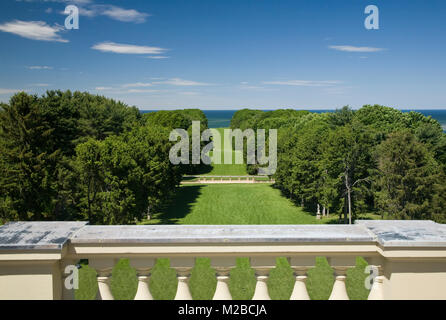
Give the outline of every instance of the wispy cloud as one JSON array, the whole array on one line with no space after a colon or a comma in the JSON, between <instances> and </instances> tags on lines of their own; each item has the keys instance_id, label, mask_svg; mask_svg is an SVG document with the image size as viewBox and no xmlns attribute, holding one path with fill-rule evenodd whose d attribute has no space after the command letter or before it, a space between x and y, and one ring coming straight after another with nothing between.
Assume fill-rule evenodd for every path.
<instances>
[{"instance_id":1,"label":"wispy cloud","mask_svg":"<svg viewBox=\"0 0 446 320\"><path fill-rule=\"evenodd\" d=\"M70 42L67 40L62 38L58 33L65 29L59 25L50 26L46 22L40 21L27 21L15 20L0 25L0 31L11 33L28 39L44 41L61 42Z\"/></svg>"},{"instance_id":2,"label":"wispy cloud","mask_svg":"<svg viewBox=\"0 0 446 320\"><path fill-rule=\"evenodd\" d=\"M188 80L186 80L179 78L173 78L163 81L152 82L154 83L152 84L164 84L176 86L208 86L212 84L200 82Z\"/></svg>"},{"instance_id":3,"label":"wispy cloud","mask_svg":"<svg viewBox=\"0 0 446 320\"><path fill-rule=\"evenodd\" d=\"M182 92L180 92L178 93L182 95L193 96L197 96L201 94L200 92L186 91Z\"/></svg>"},{"instance_id":4,"label":"wispy cloud","mask_svg":"<svg viewBox=\"0 0 446 320\"><path fill-rule=\"evenodd\" d=\"M157 93L162 91L163 90L151 89L131 88L131 87L124 85L120 87L113 87L99 86L94 89L99 92L104 91L108 93L106 94L125 94L146 93Z\"/></svg>"},{"instance_id":5,"label":"wispy cloud","mask_svg":"<svg viewBox=\"0 0 446 320\"><path fill-rule=\"evenodd\" d=\"M11 94L18 93L16 92L25 91L22 89L12 89L0 88L0 95Z\"/></svg>"},{"instance_id":6,"label":"wispy cloud","mask_svg":"<svg viewBox=\"0 0 446 320\"><path fill-rule=\"evenodd\" d=\"M100 6L95 6L93 10L97 10L100 14L108 17L112 19L124 22L144 23L149 15L150 14L143 13L133 9L126 9L119 7L111 5L98 5Z\"/></svg>"},{"instance_id":7,"label":"wispy cloud","mask_svg":"<svg viewBox=\"0 0 446 320\"><path fill-rule=\"evenodd\" d=\"M92 49L104 52L109 52L123 54L153 54L157 55L162 53L167 50L162 48L156 47L146 46L142 46L126 44L122 44L111 42L103 42L97 44L92 47Z\"/></svg>"},{"instance_id":8,"label":"wispy cloud","mask_svg":"<svg viewBox=\"0 0 446 320\"><path fill-rule=\"evenodd\" d=\"M158 78L153 78L153 80L157 80L159 81L147 82L142 82L128 83L117 86L112 87L104 86L99 86L94 89L97 91L112 91L115 93L150 93L166 91L158 89L159 87L164 85L173 86L185 87L202 86L207 86L212 84L210 84L196 81L186 80L179 78L166 79ZM197 92L188 91L184 91L179 94L192 95L196 95Z\"/></svg>"},{"instance_id":9,"label":"wispy cloud","mask_svg":"<svg viewBox=\"0 0 446 320\"><path fill-rule=\"evenodd\" d=\"M248 82L241 82L241 83L238 87L239 89L244 90L261 91L273 91L277 89L266 88L262 86L253 85L249 85Z\"/></svg>"},{"instance_id":10,"label":"wispy cloud","mask_svg":"<svg viewBox=\"0 0 446 320\"><path fill-rule=\"evenodd\" d=\"M333 49L338 51L351 52L358 52L362 53L367 52L378 52L386 50L385 48L367 47L361 47L346 45L333 45L328 47L331 49Z\"/></svg>"},{"instance_id":11,"label":"wispy cloud","mask_svg":"<svg viewBox=\"0 0 446 320\"><path fill-rule=\"evenodd\" d=\"M131 83L122 85L123 88L131 88L146 87L150 87L154 85L151 83L146 83L138 82L136 83Z\"/></svg>"},{"instance_id":12,"label":"wispy cloud","mask_svg":"<svg viewBox=\"0 0 446 320\"><path fill-rule=\"evenodd\" d=\"M150 89L130 89L126 92L131 93L155 93L160 92L160 90Z\"/></svg>"},{"instance_id":13,"label":"wispy cloud","mask_svg":"<svg viewBox=\"0 0 446 320\"><path fill-rule=\"evenodd\" d=\"M264 84L271 85L275 85L294 86L315 87L322 87L333 86L342 83L341 81L321 81L301 80L290 80L286 81L269 81L263 82Z\"/></svg>"},{"instance_id":14,"label":"wispy cloud","mask_svg":"<svg viewBox=\"0 0 446 320\"><path fill-rule=\"evenodd\" d=\"M89 4L93 2L93 0L15 0L18 2L50 2L63 3L67 3L81 5Z\"/></svg>"},{"instance_id":15,"label":"wispy cloud","mask_svg":"<svg viewBox=\"0 0 446 320\"><path fill-rule=\"evenodd\" d=\"M54 68L50 66L28 66L27 68L31 70L51 70Z\"/></svg>"},{"instance_id":16,"label":"wispy cloud","mask_svg":"<svg viewBox=\"0 0 446 320\"><path fill-rule=\"evenodd\" d=\"M99 16L105 16L111 19L123 22L144 23L150 15L146 13L133 9L126 9L118 6L112 5L106 5L102 4L94 5L89 1L85 3L79 3L79 12L81 16L85 16L89 18ZM65 14L65 12L61 12L61 14Z\"/></svg>"},{"instance_id":17,"label":"wispy cloud","mask_svg":"<svg viewBox=\"0 0 446 320\"><path fill-rule=\"evenodd\" d=\"M170 57L164 56L149 56L145 58L152 59L167 59Z\"/></svg>"},{"instance_id":18,"label":"wispy cloud","mask_svg":"<svg viewBox=\"0 0 446 320\"><path fill-rule=\"evenodd\" d=\"M31 84L30 87L49 87L50 85L51 84L43 83L34 83L36 84Z\"/></svg>"}]
</instances>

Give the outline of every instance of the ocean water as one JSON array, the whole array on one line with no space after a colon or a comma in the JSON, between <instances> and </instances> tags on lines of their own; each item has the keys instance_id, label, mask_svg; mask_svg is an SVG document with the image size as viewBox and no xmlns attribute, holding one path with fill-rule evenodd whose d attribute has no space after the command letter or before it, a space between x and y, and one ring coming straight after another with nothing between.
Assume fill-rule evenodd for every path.
<instances>
[{"instance_id":1,"label":"ocean water","mask_svg":"<svg viewBox=\"0 0 446 320\"><path fill-rule=\"evenodd\" d=\"M230 123L233 116L237 110L213 110L211 111L207 110L203 110L208 120L208 127L211 128L225 128L230 127Z\"/></svg>"},{"instance_id":2,"label":"ocean water","mask_svg":"<svg viewBox=\"0 0 446 320\"><path fill-rule=\"evenodd\" d=\"M203 110L208 120L208 126L211 128L222 128L230 126L230 122L234 114L238 110ZM446 110L440 110L413 110L414 111L419 112L426 116L430 116L440 122L444 131L446 132ZM333 112L333 110L310 110L308 111L319 113L329 112ZM147 113L152 111L140 111L143 113ZM410 110L402 110L403 112L407 112L412 111Z\"/></svg>"},{"instance_id":3,"label":"ocean water","mask_svg":"<svg viewBox=\"0 0 446 320\"><path fill-rule=\"evenodd\" d=\"M426 116L430 116L440 122L444 132L446 132L446 110L413 110L419 112Z\"/></svg>"}]
</instances>

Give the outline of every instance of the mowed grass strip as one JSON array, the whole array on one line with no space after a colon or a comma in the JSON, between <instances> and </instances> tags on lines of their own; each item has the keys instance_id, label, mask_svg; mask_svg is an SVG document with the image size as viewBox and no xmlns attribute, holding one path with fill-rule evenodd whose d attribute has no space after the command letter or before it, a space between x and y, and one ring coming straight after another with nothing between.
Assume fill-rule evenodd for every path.
<instances>
[{"instance_id":1,"label":"mowed grass strip","mask_svg":"<svg viewBox=\"0 0 446 320\"><path fill-rule=\"evenodd\" d=\"M211 300L214 294L217 282L215 272L210 265L210 260L206 258L198 258L192 271L189 284L191 293L194 300ZM155 300L174 300L177 288L176 270L170 268L168 259L158 259L156 264L152 271L150 282L150 291ZM249 300L253 297L256 285L255 272L250 266L248 258L237 258L235 267L230 274L229 289L234 300ZM307 289L312 300L327 300L331 293L334 282L333 271L325 258L320 257L316 259L316 267L308 271ZM137 284L136 271L130 266L128 259L121 259L114 268L112 275L111 287L113 295L116 300L133 300L136 294ZM296 280L286 258L278 258L276 266L270 273L268 284L269 295L274 300L289 300ZM367 264L362 258L358 258L356 267L348 270L346 284L349 298L353 300L366 300L369 293L364 284L367 275L364 271ZM80 278L79 289L74 293L77 300L91 300L96 298L98 287L96 281L96 271L84 263L80 271Z\"/></svg>"},{"instance_id":2,"label":"mowed grass strip","mask_svg":"<svg viewBox=\"0 0 446 320\"><path fill-rule=\"evenodd\" d=\"M224 130L227 128L220 128L216 129L210 129L216 131L220 134L221 140L221 149L217 149L217 145L214 145L215 150L221 151L221 159L220 164L212 163L212 170L205 175L224 176L224 175L235 176L243 176L247 175L246 164L236 164L235 160L237 152L228 146L224 145ZM224 164L224 153L226 150L231 151L232 155L232 164ZM212 158L213 154L211 151L210 155Z\"/></svg>"},{"instance_id":3,"label":"mowed grass strip","mask_svg":"<svg viewBox=\"0 0 446 320\"><path fill-rule=\"evenodd\" d=\"M315 216L306 212L301 208L296 206L289 200L281 196L280 191L267 184L213 184L209 185L189 185L180 187L172 202L157 214L149 221L144 221L143 224L173 224L202 225L226 225L230 224L239 225L292 224L310 224L323 223L325 220L316 220Z\"/></svg>"}]
</instances>

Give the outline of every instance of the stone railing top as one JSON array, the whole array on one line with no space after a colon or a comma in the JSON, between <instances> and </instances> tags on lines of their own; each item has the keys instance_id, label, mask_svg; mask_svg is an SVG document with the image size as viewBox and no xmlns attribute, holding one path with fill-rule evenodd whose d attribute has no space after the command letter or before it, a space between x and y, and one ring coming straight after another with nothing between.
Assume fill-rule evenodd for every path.
<instances>
[{"instance_id":1,"label":"stone railing top","mask_svg":"<svg viewBox=\"0 0 446 320\"><path fill-rule=\"evenodd\" d=\"M185 178L268 178L268 176L262 175L243 175L241 176L235 175L196 175L184 175Z\"/></svg>"},{"instance_id":2,"label":"stone railing top","mask_svg":"<svg viewBox=\"0 0 446 320\"><path fill-rule=\"evenodd\" d=\"M222 226L200 225L158 225L156 226L87 226L81 230L71 239L71 243L166 243L243 243L308 242L370 242L376 239L361 226L335 225L226 225Z\"/></svg>"},{"instance_id":3,"label":"stone railing top","mask_svg":"<svg viewBox=\"0 0 446 320\"><path fill-rule=\"evenodd\" d=\"M0 227L0 250L61 250L68 241L74 244L143 244L222 243L331 243L343 243L347 244L376 242L385 247L446 247L446 225L439 224L429 221L357 221L355 225L226 225L222 226L202 225L167 225L145 226L91 226L84 222L15 222Z\"/></svg>"},{"instance_id":4,"label":"stone railing top","mask_svg":"<svg viewBox=\"0 0 446 320\"><path fill-rule=\"evenodd\" d=\"M88 224L85 222L12 222L0 227L0 250L61 250L64 245L76 231Z\"/></svg>"},{"instance_id":5,"label":"stone railing top","mask_svg":"<svg viewBox=\"0 0 446 320\"><path fill-rule=\"evenodd\" d=\"M356 225L361 225L367 228L371 232L376 235L378 242L385 247L446 247L446 225L436 223L432 221L412 221L390 220L363 220L361 221L356 221Z\"/></svg>"}]
</instances>

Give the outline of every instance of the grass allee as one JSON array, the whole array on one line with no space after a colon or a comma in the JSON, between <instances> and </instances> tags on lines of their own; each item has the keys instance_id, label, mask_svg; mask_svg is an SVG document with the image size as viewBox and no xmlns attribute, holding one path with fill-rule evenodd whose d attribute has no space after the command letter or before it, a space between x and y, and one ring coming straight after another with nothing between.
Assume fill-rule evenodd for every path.
<instances>
[{"instance_id":1,"label":"grass allee","mask_svg":"<svg viewBox=\"0 0 446 320\"><path fill-rule=\"evenodd\" d=\"M250 225L263 224L301 224L334 223L339 219L336 215L328 219L316 220L315 216L294 205L291 201L281 196L280 191L269 185L194 185L180 187L172 202L145 224L187 224L192 225L215 224L225 225L230 224ZM151 293L155 299L163 300L174 299L177 283L175 270L170 268L168 259L158 259L153 271L150 283ZM254 272L250 267L248 258L238 258L236 262L236 266L231 272L229 287L234 299L252 299L256 282ZM324 257L316 258L316 267L308 272L307 288L312 299L328 299L334 282L333 271ZM194 299L212 299L216 285L215 271L211 268L209 259L198 258L191 277L190 284L191 292ZM137 286L136 271L129 266L128 260L121 260L114 268L112 276L112 291L115 299L134 299ZM268 282L269 292L272 299L289 299L294 283L293 272L285 258L278 258L276 268L272 270ZM346 283L350 299L366 299L368 294L364 284L365 279L368 275L363 272L367 264L362 258L358 258L356 267L348 271ZM84 264L80 272L80 287L76 294L76 299L94 299L97 289L95 271Z\"/></svg>"},{"instance_id":2,"label":"grass allee","mask_svg":"<svg viewBox=\"0 0 446 320\"><path fill-rule=\"evenodd\" d=\"M220 185L195 185L181 186L170 203L143 224L221 225L310 224L335 223L339 220L337 216L316 221L315 214L306 212L281 195L280 191L270 185L230 184ZM197 258L191 275L190 286L192 297L196 300L208 300L213 298L217 282L215 272L210 265L210 260L206 258ZM231 272L229 286L233 299L240 300L248 300L252 298L256 283L255 272L250 266L248 258L238 258ZM150 289L155 300L169 300L175 297L177 286L176 271L169 267L169 259L158 259L151 276ZM307 288L311 299L324 300L329 298L334 282L333 271L325 257L318 257L315 262L315 267L308 272ZM111 283L112 292L116 300L133 300L137 289L136 271L131 268L127 259L122 259L114 266ZM286 300L290 298L295 281L291 267L285 257L278 257L276 267L270 273L268 284L269 293L272 299ZM356 267L348 270L346 283L349 299L366 299L369 292L365 287L365 280L368 275L364 272L367 262L358 256ZM80 270L80 288L76 292L76 299L95 299L97 290L96 272L85 263ZM215 164L207 175L247 175L245 165L233 165ZM223 138L223 130L219 130Z\"/></svg>"}]
</instances>

